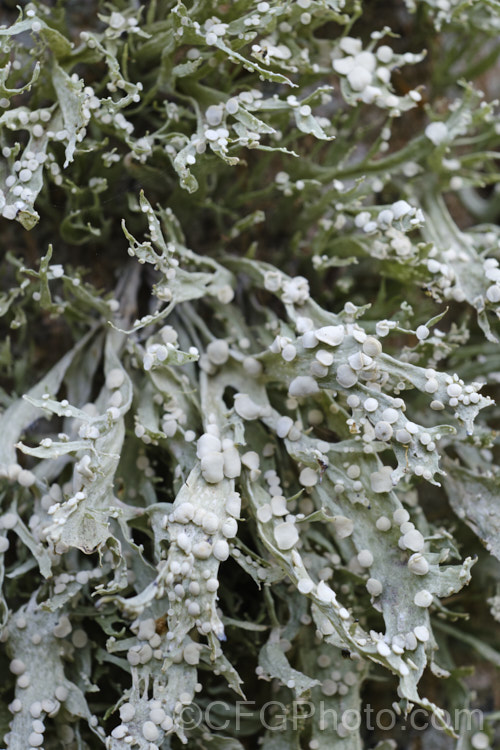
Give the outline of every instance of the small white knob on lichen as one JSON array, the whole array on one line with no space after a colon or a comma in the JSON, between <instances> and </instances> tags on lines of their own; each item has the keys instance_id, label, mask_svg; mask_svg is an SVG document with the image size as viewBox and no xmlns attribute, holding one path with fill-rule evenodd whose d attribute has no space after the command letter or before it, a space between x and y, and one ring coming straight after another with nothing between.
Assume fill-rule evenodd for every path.
<instances>
[{"instance_id":1,"label":"small white knob on lichen","mask_svg":"<svg viewBox=\"0 0 500 750\"><path fill-rule=\"evenodd\" d=\"M315 333L317 340L330 346L337 346L341 344L344 339L344 326L340 325L336 326L325 326L316 330Z\"/></svg>"},{"instance_id":2,"label":"small white knob on lichen","mask_svg":"<svg viewBox=\"0 0 500 750\"><path fill-rule=\"evenodd\" d=\"M285 551L293 548L299 539L299 535L295 524L288 522L284 522L276 525L274 529L274 536L279 549Z\"/></svg>"},{"instance_id":3,"label":"small white knob on lichen","mask_svg":"<svg viewBox=\"0 0 500 750\"><path fill-rule=\"evenodd\" d=\"M369 578L366 583L366 587L369 593L373 596L379 596L383 590L383 586L380 580L373 578Z\"/></svg>"},{"instance_id":4,"label":"small white knob on lichen","mask_svg":"<svg viewBox=\"0 0 500 750\"><path fill-rule=\"evenodd\" d=\"M424 538L420 531L416 529L412 529L403 535L403 542L406 548L411 550L415 552L420 552L424 547L425 543Z\"/></svg>"},{"instance_id":5,"label":"small white knob on lichen","mask_svg":"<svg viewBox=\"0 0 500 750\"><path fill-rule=\"evenodd\" d=\"M375 472L370 475L370 482L372 491L378 494L390 492L393 488L392 477L393 468L389 466L383 466L379 471Z\"/></svg>"},{"instance_id":6,"label":"small white knob on lichen","mask_svg":"<svg viewBox=\"0 0 500 750\"><path fill-rule=\"evenodd\" d=\"M421 554L417 552L410 557L408 561L408 567L411 572L417 575L426 575L429 571L429 564L425 557Z\"/></svg>"},{"instance_id":7,"label":"small white knob on lichen","mask_svg":"<svg viewBox=\"0 0 500 750\"><path fill-rule=\"evenodd\" d=\"M374 559L373 555L371 551L367 549L363 549L358 553L357 557L359 564L363 567L370 567L373 563Z\"/></svg>"},{"instance_id":8,"label":"small white knob on lichen","mask_svg":"<svg viewBox=\"0 0 500 750\"><path fill-rule=\"evenodd\" d=\"M299 397L303 397L313 395L319 391L319 387L318 384L314 378L310 376L299 376L292 380L289 386L288 392L290 396Z\"/></svg>"},{"instance_id":9,"label":"small white knob on lichen","mask_svg":"<svg viewBox=\"0 0 500 750\"><path fill-rule=\"evenodd\" d=\"M428 608L432 604L433 596L428 590L424 589L417 592L414 597L414 602L416 606L423 608Z\"/></svg>"}]
</instances>

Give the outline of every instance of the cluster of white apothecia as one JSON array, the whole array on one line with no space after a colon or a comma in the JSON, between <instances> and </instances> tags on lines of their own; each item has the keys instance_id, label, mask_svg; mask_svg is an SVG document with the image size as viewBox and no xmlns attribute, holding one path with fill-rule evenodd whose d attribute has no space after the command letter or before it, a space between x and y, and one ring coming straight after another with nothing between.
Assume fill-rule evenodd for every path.
<instances>
[{"instance_id":1,"label":"cluster of white apothecia","mask_svg":"<svg viewBox=\"0 0 500 750\"><path fill-rule=\"evenodd\" d=\"M485 280L489 284L486 290L485 296L487 301L496 307L500 301L500 274L499 261L495 258L486 258L483 262L483 268Z\"/></svg>"},{"instance_id":2,"label":"cluster of white apothecia","mask_svg":"<svg viewBox=\"0 0 500 750\"><path fill-rule=\"evenodd\" d=\"M417 90L411 90L406 97L398 97L391 88L391 72L395 66L418 62L423 56L410 53L397 56L387 44L381 45L376 49L363 49L362 43L360 39L347 36L340 41L332 59L332 66L335 72L344 79L356 100L368 104L374 104L379 107L389 110L394 117L400 115L402 110L415 105L423 99L421 93ZM374 41L381 37L379 32L371 36Z\"/></svg>"},{"instance_id":3,"label":"cluster of white apothecia","mask_svg":"<svg viewBox=\"0 0 500 750\"><path fill-rule=\"evenodd\" d=\"M19 142L11 146L5 145L2 149L2 155L9 162L10 170L4 180L4 186L0 194L0 210L6 219L15 219L19 211L32 208L42 184L41 173L44 168L55 183L61 185L63 180L60 167L53 153L47 151L49 142L67 144L74 138L76 143L81 143L86 135L86 128L92 113L101 105L91 86L84 86L81 92L81 124L73 134L64 125L60 113L54 112L53 108L46 108L31 110L24 106L9 110L10 102L6 98L3 103L5 111L0 118L1 125L12 132L27 131L30 137L28 144L21 155ZM74 75L70 78L74 84L79 82L78 76Z\"/></svg>"},{"instance_id":4,"label":"cluster of white apothecia","mask_svg":"<svg viewBox=\"0 0 500 750\"><path fill-rule=\"evenodd\" d=\"M238 159L233 156L229 157L229 146L233 148L237 145L250 148L259 146L263 135L269 136L276 142L282 139L282 132L258 118L260 112L286 111L298 118L308 118L313 114L310 104L300 102L295 95L289 95L283 101L275 94L267 100L259 89L249 89L234 94L228 98L209 105L204 112L202 127L192 134L188 142L184 138L169 142L168 152L174 159L174 166L180 173L184 173L196 164L198 156L205 153L208 147L215 153L225 158L230 163L237 163ZM319 117L314 121L328 132L331 125L330 120L324 117ZM201 53L194 47L187 55L194 60ZM277 179L277 186L287 194L288 190ZM322 102L328 96L323 93ZM300 180L296 189L300 189Z\"/></svg>"},{"instance_id":5,"label":"cluster of white apothecia","mask_svg":"<svg viewBox=\"0 0 500 750\"><path fill-rule=\"evenodd\" d=\"M102 462L96 455L95 445L97 440L106 437L120 418L124 407L124 385L126 377L123 369L117 367L109 370L106 376L105 384L107 393L107 400L105 412L101 414L94 403L87 403L79 410L73 410L66 398L59 402L50 398L50 394L45 393L39 403L45 405L49 411L55 411L70 420L68 426L73 437L65 433L58 433L59 444L48 437L41 440L39 449L46 449L49 456L53 450L57 454L58 446L72 443L72 439L78 438L80 457L75 463L72 479L62 484L53 483L40 499L37 511L30 519L30 529L36 543L48 544L49 548L57 554L62 554L68 550L62 538L66 522L78 509L87 502L96 480L102 473ZM24 487L36 487L46 490L44 483L38 480L34 473L16 464L12 464L5 473L9 478ZM82 441L88 444L88 452L82 451ZM19 443L19 447L29 452L27 447ZM116 510L111 510L110 515L116 515Z\"/></svg>"},{"instance_id":6,"label":"cluster of white apothecia","mask_svg":"<svg viewBox=\"0 0 500 750\"><path fill-rule=\"evenodd\" d=\"M277 486L269 485L270 500L258 506L256 513L257 519L264 524L270 524L276 545L282 552L302 548L297 523L304 519L304 514L292 514L292 504L288 504L281 492L280 481L274 472L266 472L268 483L276 482ZM418 576L424 576L429 572L430 566L424 554L425 540L422 534L409 519L408 510L398 507L393 513L393 522L385 515L378 516L375 522L376 531L384 534L392 529L394 523L399 526L400 534L398 545L400 549L408 552L408 570ZM372 492L377 494L390 492L393 488L391 477L392 467L383 467L370 475L370 487ZM304 594L316 593L322 601L325 595L324 582L316 585L304 568L297 583L298 590ZM335 533L340 538L350 537L356 528L352 519L342 516L337 516L330 519ZM370 569L375 560L375 555L370 549L366 548L358 551L351 560L351 564L362 573L366 569ZM301 471L299 482L309 492L318 484L319 476L317 472L308 467ZM354 463L346 466L346 475L353 490L356 491L356 484L363 485L360 481L361 471L359 464ZM375 598L383 593L383 583L375 577L369 577L366 584L368 592ZM427 597L424 604L424 590L415 593L415 605L429 607L433 599ZM337 490L344 491L344 485Z\"/></svg>"},{"instance_id":7,"label":"cluster of white apothecia","mask_svg":"<svg viewBox=\"0 0 500 750\"><path fill-rule=\"evenodd\" d=\"M164 524L181 555L173 554L169 557L165 580L169 588L169 599L173 602L182 600L186 606L188 614L197 620L203 613L199 597L208 592L213 595L217 591L218 583L213 577L214 570L210 569L210 561L224 562L229 557L229 541L235 537L237 532L237 522L241 509L241 497L236 491L230 491L224 503L223 511L219 513L219 509L207 510L199 504L188 501L183 501L176 504L172 514L164 518ZM202 632L206 634L212 630L212 623L198 620L197 624Z\"/></svg>"},{"instance_id":8,"label":"cluster of white apothecia","mask_svg":"<svg viewBox=\"0 0 500 750\"><path fill-rule=\"evenodd\" d=\"M102 20L107 21L108 27L104 32L106 37L111 38L118 38L121 34L126 33L128 34L141 33L139 26L139 18L129 12L125 14L114 10L109 17L103 16Z\"/></svg>"},{"instance_id":9,"label":"cluster of white apothecia","mask_svg":"<svg viewBox=\"0 0 500 750\"><path fill-rule=\"evenodd\" d=\"M218 566L229 557L231 541L237 534L237 521L241 513L241 498L229 482L224 493L203 489L204 480L211 488L213 476L197 479L192 474L189 481L193 481L192 492L188 482L177 496L171 512L163 518L162 525L170 541L168 557L159 564L153 597L168 597L168 607L164 615L169 619L170 626L167 632L158 632L155 620L144 613L144 605L139 602L135 608L125 601L125 611L135 612L138 618L130 625L138 640L127 650L127 660L135 670L157 664L159 668L166 661L193 669L199 664L204 646L187 636L194 626L204 638L213 635L218 639L224 639L224 628L216 610L217 591L219 587ZM184 707L192 702L193 695L186 683L186 693L175 691L175 699L164 686L155 691L155 697L145 705L139 701L124 704L120 709L121 724L112 731L111 738L119 740L139 736L151 742L161 742L164 732L173 731L182 724L181 714ZM209 422L207 430L198 440L198 456L208 456L217 447L210 442L215 433L214 424ZM198 682L193 691L198 693L202 686ZM218 648L216 658L223 654Z\"/></svg>"},{"instance_id":10,"label":"cluster of white apothecia","mask_svg":"<svg viewBox=\"0 0 500 750\"><path fill-rule=\"evenodd\" d=\"M15 679L15 696L8 707L12 715L9 728L13 735L7 734L4 739L9 747L18 733L23 734L30 750L39 750L46 740L47 723L51 725L51 732L55 729L61 742L69 746L77 737L68 719L66 708L75 697L76 686L66 679L61 656L77 656L79 650L87 648L89 638L83 629L73 627L67 613L47 612L32 603L21 607L10 619L8 624L2 631L2 641L11 657L8 669ZM75 576L61 573L54 585L61 587L63 578L68 584L75 580L83 586L92 576L92 571L81 571ZM89 714L89 721L103 739L105 730L97 728L98 718ZM44 662L50 665L50 673L42 672L38 666ZM103 571L98 571L99 577Z\"/></svg>"},{"instance_id":11,"label":"cluster of white apothecia","mask_svg":"<svg viewBox=\"0 0 500 750\"><path fill-rule=\"evenodd\" d=\"M233 442L230 438L223 438L221 441L219 430L216 425L209 424L205 433L201 435L197 442L197 456L200 460L200 464L203 477L209 483L213 484L222 481L224 477L233 479L239 476L241 472L241 461L239 453ZM237 411L236 400L235 400L235 408Z\"/></svg>"},{"instance_id":12,"label":"cluster of white apothecia","mask_svg":"<svg viewBox=\"0 0 500 750\"><path fill-rule=\"evenodd\" d=\"M90 120L101 126L105 134L114 134L131 149L126 157L145 163L152 153L154 145L163 148L182 178L189 174L189 167L195 165L197 156L209 148L233 165L239 160L228 152L229 146L258 147L263 134L269 134L279 141L282 133L251 114L262 106L271 111L286 108L298 117L307 118L311 116L311 105L300 103L293 94L282 102L274 94L269 108L258 88L243 91L209 105L202 115L203 125L187 142L181 130L167 139L162 135L150 134L133 139L134 126L131 115L124 111L127 106L140 103L144 83L128 81L106 46L112 40L121 40L122 36L150 38L141 28L141 19L134 12L113 11L101 19L106 25L100 34L82 30L79 38L81 46L101 54L106 61L108 78L105 85L110 97L100 96L75 73L67 73L57 68L54 74L56 106L38 111L30 111L22 106L3 114L1 120L10 130L28 129L31 134L30 144L25 159L16 159L21 165L8 178L3 205L0 193L0 209L5 217L33 225L39 218L32 208L41 186L40 169L34 167L34 159L50 160L49 172L56 184L63 185L63 170L73 158L74 150L85 138ZM179 10L172 14L175 39L181 45L187 26L199 37L200 44L189 48L185 54L189 65L202 56L204 43L209 49L224 43L226 55L231 59L233 45L241 46L241 42L254 42L261 29L274 26L273 17L284 13L266 2L261 2L243 22L244 29L235 34L230 25L213 15L201 24ZM285 63L293 55L287 44L276 41L274 33L252 45L246 67L252 70L251 56L267 66L270 61ZM35 35L53 33L42 17L44 10L28 5L25 9L25 18L31 21L30 31ZM109 168L124 158L114 149L102 151L102 164ZM64 143L66 153L64 166L59 165L50 147L50 141ZM165 108L166 119L175 122L179 119L179 107L171 101ZM301 24L309 24L312 15L307 12L308 0L302 0ZM70 91L65 114L61 105L64 86ZM288 33L293 27L283 18L279 25L279 32ZM330 125L328 118L321 117L317 120L327 129ZM0 105L7 110L11 102L3 96ZM30 211L30 217L20 218L19 211ZM21 61L14 60L13 69L21 69ZM257 67L262 77L265 68ZM122 92L122 99L113 95ZM275 75L266 70L271 79ZM231 117L231 125L225 120ZM69 108L73 113L69 118Z\"/></svg>"},{"instance_id":13,"label":"cluster of white apothecia","mask_svg":"<svg viewBox=\"0 0 500 750\"><path fill-rule=\"evenodd\" d=\"M407 236L406 232L422 225L425 219L422 209L413 207L406 200L399 200L391 205L378 211L376 215L366 210L359 212L354 219L354 226L366 234L373 236L370 243L369 251L371 255L382 259L393 257L401 261L405 261L414 256L418 256L418 250Z\"/></svg>"},{"instance_id":14,"label":"cluster of white apothecia","mask_svg":"<svg viewBox=\"0 0 500 750\"><path fill-rule=\"evenodd\" d=\"M291 564L292 578L296 578L297 589L303 594L309 596L320 606L331 606L339 619L348 628L352 621L352 613L338 601L337 594L326 581L328 571L324 571L320 581L316 583L308 573L298 551L301 546L295 523L288 516L285 521L280 521L273 529L275 543ZM369 634L361 630L354 635L353 643L361 649L372 649L378 656L386 658L396 657L396 661L391 662L400 675L407 675L414 666L408 652L415 651L419 643L424 643L431 638L427 625L420 624L407 631L398 633L391 638L386 635L372 630ZM408 512L400 507L393 512L393 520L400 528L399 547L408 553L408 570L416 576L426 576L430 568L425 556L421 553L411 553L415 549L424 550L425 539L410 521ZM368 548L362 548L355 553L349 565L352 569L363 573L371 568L375 561L374 553ZM432 605L433 594L425 588L416 588L413 597L413 605L420 609L426 609ZM366 579L367 592L375 599L382 596L384 588L382 581L375 577L371 576ZM348 519L339 519L343 522L334 528L344 538L352 534L354 524L348 524ZM391 520L385 516L380 516L377 520L376 529L384 535L392 526ZM317 634L320 638L330 635L335 631L326 618ZM262 505L257 512L257 517L261 516ZM267 515L262 523L268 523Z\"/></svg>"},{"instance_id":15,"label":"cluster of white apothecia","mask_svg":"<svg viewBox=\"0 0 500 750\"><path fill-rule=\"evenodd\" d=\"M97 96L93 87L85 84L76 73L69 75L61 71L59 89L62 85L72 88L73 108L78 107L78 117L74 117L73 128L65 124L68 119L63 117L60 108L54 107L31 110L24 106L9 109L11 102L3 96L0 105L4 110L0 118L1 124L8 130L15 132L26 130L30 136L29 143L20 156L21 143L2 147L2 155L10 160L12 155L18 157L10 162L11 172L5 177L4 188L0 193L0 210L6 219L15 219L20 211L31 210L43 183L41 173L44 166L55 183L59 185L63 183L62 169L52 151L48 151L49 143L62 143L66 148L66 157L64 167L72 160L75 146L85 139L89 122L93 118L107 129L112 128L123 136L129 137L135 128L120 110L129 103L139 103L143 84L139 82L134 84L124 80L114 69L110 70L111 78L107 85L110 94L122 88L127 93L122 101L117 102L110 98L102 99ZM131 17L127 19L119 13L113 13L110 19L115 30L132 32L137 31L138 20ZM27 20L32 18L31 33L36 34L47 28L44 20L35 17L36 11L28 6L25 12ZM132 149L132 156L144 160L151 150L147 139L138 139L137 148ZM99 44L92 34L84 31L80 35L81 41L91 49L97 48ZM119 157L110 153L103 155L103 161L108 167ZM55 91L61 100L62 91Z\"/></svg>"},{"instance_id":16,"label":"cluster of white apothecia","mask_svg":"<svg viewBox=\"0 0 500 750\"><path fill-rule=\"evenodd\" d=\"M126 702L121 705L119 711L121 723L112 730L111 735L106 742L106 748L114 748L119 746L114 740L125 743L126 747L138 744L137 735L146 741L149 748L153 747L157 748L159 745L153 743L161 743L165 732L169 732L174 726L174 721L166 711L166 706L161 700L153 699L148 701ZM191 703L191 695L180 692L178 712L180 713L185 706Z\"/></svg>"},{"instance_id":17,"label":"cluster of white apothecia","mask_svg":"<svg viewBox=\"0 0 500 750\"><path fill-rule=\"evenodd\" d=\"M277 270L270 270L265 272L264 279L264 286L266 290L278 294L284 303L298 305L303 305L309 298L309 284L307 279L301 276L293 277L288 277Z\"/></svg>"},{"instance_id":18,"label":"cluster of white apothecia","mask_svg":"<svg viewBox=\"0 0 500 750\"><path fill-rule=\"evenodd\" d=\"M368 335L356 322L315 327L312 319L302 315L296 319L297 338L277 335L270 347L270 352L280 357L285 367L308 361L310 374L297 375L288 382L289 399L300 400L319 393L321 380L332 374L340 389L348 391L345 404L352 409L351 428L361 429L364 448L377 441L400 444L408 449L416 443L424 453L422 463L414 466L415 474L431 481L434 471L426 466L425 455L434 455L439 434L435 430L422 428L405 417L405 400L386 396L381 388L387 381L388 366L384 359L379 338ZM247 469L251 483L260 477L260 455L251 450L241 456L233 440L222 437L214 419L197 441L197 453L203 478L210 485L216 485L226 479L236 479ZM230 551L224 538L214 542L209 539L195 540L187 530L174 532L175 543L186 557L183 563L176 560L168 574L171 583L175 583L173 596L188 600L188 614L196 619L202 615L199 604L188 595L202 590L197 581L183 581L194 572L188 558L225 560ZM285 554L301 548L298 522L305 516L293 512L285 497L278 474L273 469L263 473L270 498L256 509L256 517L261 524L269 524L276 547ZM424 372L425 386L420 390L433 396L433 409L462 406L475 410L481 398L478 393L479 384L466 385L456 376L439 374L428 368ZM425 538L409 519L407 510L399 509L393 513L393 521L382 515L376 519L375 526L380 533L387 533L395 522L400 528L398 547L408 553L408 570L419 577L429 573L429 564L425 556ZM168 521L176 524L193 524L209 537L220 531L227 537L217 514L197 509L189 502L181 504ZM244 422L270 418L270 410L245 393L237 392L234 398L234 411ZM210 343L205 354L215 373L226 364L230 356L229 343L221 338ZM302 425L287 415L277 416L274 428L278 438L295 442L302 436ZM393 471L390 466L383 466L370 475L369 489L376 494L388 493L394 488ZM278 294L287 294L301 285L275 271L265 271L263 285ZM303 575L297 585L302 594L315 594L321 601L333 602L332 591L323 581L316 585L308 575ZM320 472L307 466L300 470L299 484L310 493L320 480ZM374 553L366 547L356 552L356 563L362 570L372 568ZM432 604L433 594L423 587L414 593L414 605L425 609ZM353 534L354 523L348 518L337 518L333 526L340 537ZM417 627L419 633L404 634L410 650L427 639L422 625ZM365 584L371 596L380 597L383 592L383 582L371 575ZM246 357L243 367L257 377L262 371L262 361ZM359 465L347 466L347 478L362 487ZM395 325L390 321L381 321L377 327L379 337L386 336ZM382 656L393 647L380 640L377 644L377 653ZM425 340L429 334L427 326L421 325L416 332L418 340ZM201 619L198 623L203 633L213 627L208 619L205 624ZM398 639L394 642L392 653L399 654L402 647ZM438 390L441 402L434 398ZM299 297L298 305L306 303Z\"/></svg>"},{"instance_id":19,"label":"cluster of white apothecia","mask_svg":"<svg viewBox=\"0 0 500 750\"><path fill-rule=\"evenodd\" d=\"M467 245L460 247L453 244L447 248L438 250L437 246L433 246L428 254L426 262L427 268L431 275L430 288L436 295L445 299L461 302L466 300L475 306L480 311L486 307L499 313L500 293L500 276L499 261L493 257L485 258L478 263L471 257L471 250ZM492 234L491 241L496 243L496 238Z\"/></svg>"},{"instance_id":20,"label":"cluster of white apothecia","mask_svg":"<svg viewBox=\"0 0 500 750\"><path fill-rule=\"evenodd\" d=\"M312 318L300 315L296 320L297 338L277 335L270 347L270 352L279 356L285 366L298 362L304 374L289 377L288 392L291 399L302 399L319 393L323 380L326 387L337 387L346 392L346 405L353 411L347 425L367 451L374 440L415 450L418 445L420 459L409 464L411 471L428 480L432 479L435 465L426 465L425 455L434 456L440 435L435 429L424 429L405 417L406 405L402 398L389 396L382 391L390 373L390 366L383 360L381 338L397 325L390 321L381 321L376 325L378 337L368 335L356 322L315 327ZM260 457L251 450L241 456L231 437L222 437L216 424L209 423L197 442L197 453L203 477L209 484L217 484L225 478L236 479L241 475L242 465L258 474ZM456 376L438 373L432 367L422 371L425 377L421 390L433 398L429 408L437 411L449 408L467 407L474 416L480 405L479 383L466 384ZM71 510L86 498L85 485L95 477L94 461L86 454L75 467L83 485L62 504L59 498L48 510L57 525L62 525ZM307 300L308 289L304 279L284 277L279 271L267 271L264 278L265 287L300 306ZM168 362L169 351L174 351L177 338L174 329L169 326L162 328L164 344L151 344L144 355L143 366L146 373L157 364ZM259 404L248 394L239 391L234 398L234 411L244 422L269 417L269 408ZM118 419L123 401L121 390L125 377L122 370L114 369L107 374L106 384L110 392L107 414L111 421ZM213 372L224 366L230 357L229 343L224 339L216 339L207 346L203 368ZM172 437L187 419L182 407L174 400L163 405L162 428L167 437ZM280 415L274 430L279 438L297 441L302 434L302 425L287 415ZM102 428L95 408L89 404L86 410L90 420L80 425L79 436L84 439L95 440L102 434ZM9 470L9 477L27 487L35 483L34 473L17 465ZM262 371L262 363L254 357L245 356L242 364L244 371L253 377L258 377ZM389 474L377 475L372 480L372 491L389 491L391 478ZM318 480L318 472L305 467L299 479L301 486L312 487ZM151 442L144 427L136 420L135 434L146 443ZM418 340L425 340L429 335L429 329L423 325L416 330ZM194 430L185 430L184 439L189 443L197 439Z\"/></svg>"}]
</instances>

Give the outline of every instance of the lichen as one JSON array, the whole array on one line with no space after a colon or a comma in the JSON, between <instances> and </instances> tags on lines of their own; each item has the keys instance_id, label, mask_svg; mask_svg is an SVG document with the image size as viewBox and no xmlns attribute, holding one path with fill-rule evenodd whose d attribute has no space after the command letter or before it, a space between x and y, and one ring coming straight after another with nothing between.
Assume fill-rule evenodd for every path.
<instances>
[{"instance_id":1,"label":"lichen","mask_svg":"<svg viewBox=\"0 0 500 750\"><path fill-rule=\"evenodd\" d=\"M410 747L417 730L430 747L441 730L462 750L493 747L498 713L480 689L492 690L499 662L498 415L500 286L498 211L498 102L494 99L500 17L497 4L424 0L366 3L344 0L313 0L218 3L136 2L40 3L0 9L0 208L5 250L0 267L0 584L0 623L5 673L0 727L6 749L39 748L173 750L183 745L224 749L311 750ZM365 711L376 707L395 721L370 728ZM481 715L466 721L455 712L476 709Z\"/></svg>"}]
</instances>

